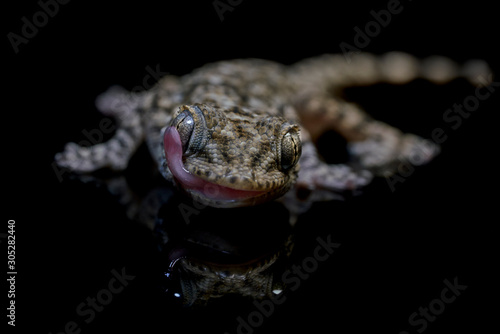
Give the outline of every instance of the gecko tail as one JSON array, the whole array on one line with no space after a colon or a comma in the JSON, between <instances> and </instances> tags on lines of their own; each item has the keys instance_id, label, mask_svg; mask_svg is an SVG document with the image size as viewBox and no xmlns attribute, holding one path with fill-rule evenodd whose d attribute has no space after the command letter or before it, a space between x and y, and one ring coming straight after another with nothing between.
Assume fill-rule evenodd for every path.
<instances>
[{"instance_id":1,"label":"gecko tail","mask_svg":"<svg viewBox=\"0 0 500 334\"><path fill-rule=\"evenodd\" d=\"M345 88L355 86L366 86L379 83L400 84L405 84L420 78L436 84L444 84L458 78L465 78L472 84L476 86L483 86L488 85L492 82L493 74L487 62L477 59L460 64L444 56L432 56L421 59L407 53L395 51L379 55L363 52L353 53L348 55L338 54L326 54L318 57L306 59L295 64L291 75L300 83L301 87L315 91L317 87L324 87L331 93L335 95L339 93Z\"/></svg>"},{"instance_id":2,"label":"gecko tail","mask_svg":"<svg viewBox=\"0 0 500 334\"><path fill-rule=\"evenodd\" d=\"M492 79L491 70L488 64L484 60L476 59L470 60L461 65L447 57L435 55L423 59L419 59L403 52L391 52L385 54L380 57L379 76L379 81L397 84L403 84L419 78L430 81L435 84L445 84L458 78L465 78L474 86L488 85Z\"/></svg>"}]
</instances>

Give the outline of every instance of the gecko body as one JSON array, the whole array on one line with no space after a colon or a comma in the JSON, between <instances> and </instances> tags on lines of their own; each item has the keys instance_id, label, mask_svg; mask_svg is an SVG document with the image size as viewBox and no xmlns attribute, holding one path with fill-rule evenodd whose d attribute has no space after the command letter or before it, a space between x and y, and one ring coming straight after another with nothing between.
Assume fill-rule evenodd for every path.
<instances>
[{"instance_id":1,"label":"gecko body","mask_svg":"<svg viewBox=\"0 0 500 334\"><path fill-rule=\"evenodd\" d=\"M377 175L387 176L394 172L398 162L409 158L422 164L431 160L440 150L437 144L412 134L407 134L385 123L373 119L357 105L343 100L340 93L345 87L380 83L403 84L420 77L436 83L444 83L461 76L476 84L478 77L487 77L487 66L479 61L473 61L461 66L446 58L436 57L420 60L406 53L394 52L379 56L363 53L355 56L349 64L341 55L325 55L304 60L290 66L259 59L244 59L218 62L206 65L182 77L167 75L148 91L135 95L115 86L97 98L96 105L101 112L116 119L118 127L113 139L89 148L70 143L55 157L58 164L79 173L88 173L104 167L122 171L140 144L145 141L162 175L195 200L212 207L231 207L255 205L287 195L286 199L296 203L332 199L340 192L353 191L366 185ZM327 130L334 130L346 139L352 163L330 165L324 162L316 150L315 143L319 136Z\"/></svg>"}]
</instances>

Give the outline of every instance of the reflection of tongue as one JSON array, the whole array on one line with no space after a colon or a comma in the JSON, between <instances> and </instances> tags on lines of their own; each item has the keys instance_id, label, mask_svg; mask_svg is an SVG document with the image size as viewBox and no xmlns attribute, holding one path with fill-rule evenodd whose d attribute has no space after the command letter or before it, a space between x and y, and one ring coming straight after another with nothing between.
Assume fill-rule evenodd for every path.
<instances>
[{"instance_id":1,"label":"reflection of tongue","mask_svg":"<svg viewBox=\"0 0 500 334\"><path fill-rule=\"evenodd\" d=\"M230 200L243 199L255 196L264 192L261 191L249 191L239 190L217 185L201 179L195 176L186 170L182 162L182 145L179 134L175 127L170 127L166 128L164 135L164 148L168 166L174 177L181 183L184 188L199 191L209 198L223 200Z\"/></svg>"}]
</instances>

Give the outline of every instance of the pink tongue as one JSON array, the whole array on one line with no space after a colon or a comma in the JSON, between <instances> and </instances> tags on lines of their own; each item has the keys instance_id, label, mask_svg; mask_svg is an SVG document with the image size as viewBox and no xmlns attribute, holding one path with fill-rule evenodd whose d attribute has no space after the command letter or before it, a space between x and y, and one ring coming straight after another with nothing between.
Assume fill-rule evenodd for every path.
<instances>
[{"instance_id":1,"label":"pink tongue","mask_svg":"<svg viewBox=\"0 0 500 334\"><path fill-rule=\"evenodd\" d=\"M261 191L250 191L238 190L214 184L197 177L192 174L185 169L182 160L182 145L179 134L175 127L170 126L165 130L164 137L164 148L168 166L174 177L181 183L184 188L198 191L207 197L220 200L232 200L243 199L255 196L262 193Z\"/></svg>"}]
</instances>

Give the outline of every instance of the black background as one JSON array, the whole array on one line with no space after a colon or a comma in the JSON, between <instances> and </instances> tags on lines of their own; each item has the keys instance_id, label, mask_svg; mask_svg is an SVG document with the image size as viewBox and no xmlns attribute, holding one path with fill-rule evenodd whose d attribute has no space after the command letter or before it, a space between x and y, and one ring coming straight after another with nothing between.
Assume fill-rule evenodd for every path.
<instances>
[{"instance_id":1,"label":"black background","mask_svg":"<svg viewBox=\"0 0 500 334\"><path fill-rule=\"evenodd\" d=\"M3 92L8 101L3 110L4 180L3 233L9 219L16 219L17 305L16 330L30 327L41 333L60 333L71 319L80 324L81 333L119 332L162 333L192 332L237 333L237 316L246 317L253 308L236 300L227 305L196 311L180 310L160 299L150 283L157 265L150 231L127 220L119 205L104 190L66 180L60 183L52 167L53 156L69 141L83 140L82 130L97 128L101 117L94 107L94 97L116 83L129 89L142 85L148 66L175 75L185 74L209 61L253 57L270 59L287 64L323 53L338 53L340 42L354 44L354 27L362 28L373 19L369 11L386 9L388 1L355 2L271 2L244 0L220 20L211 1L161 4L151 1L128 3L117 1L73 1L59 7L59 12L15 53L6 36L4 40L6 74ZM482 332L495 321L498 313L488 303L495 300L494 259L495 240L493 232L497 202L497 117L499 102L497 91L454 131L442 118L445 111L475 92L463 79L438 87L419 80L403 87L382 86L348 90L347 95L377 117L404 130L429 138L433 128L443 128L448 136L441 155L427 166L419 168L392 192L385 179L377 180L362 196L348 201L316 204L296 225L296 261L311 255L318 237L330 236L342 246L308 278L255 332L262 333L301 331L343 333L380 332L390 333L415 332L407 317L440 296L445 279L467 285L467 289L426 328L424 333L451 333L466 329ZM440 3L429 1L401 1L402 11L362 50L377 53L398 50L424 57L437 53L461 62L477 57L488 61L498 74L498 16L492 2L480 1ZM75 312L77 305L107 286L112 270L126 267L137 278L87 325ZM40 8L36 1L26 1L4 11L4 37L11 31L20 35L23 15L30 19Z\"/></svg>"}]
</instances>

